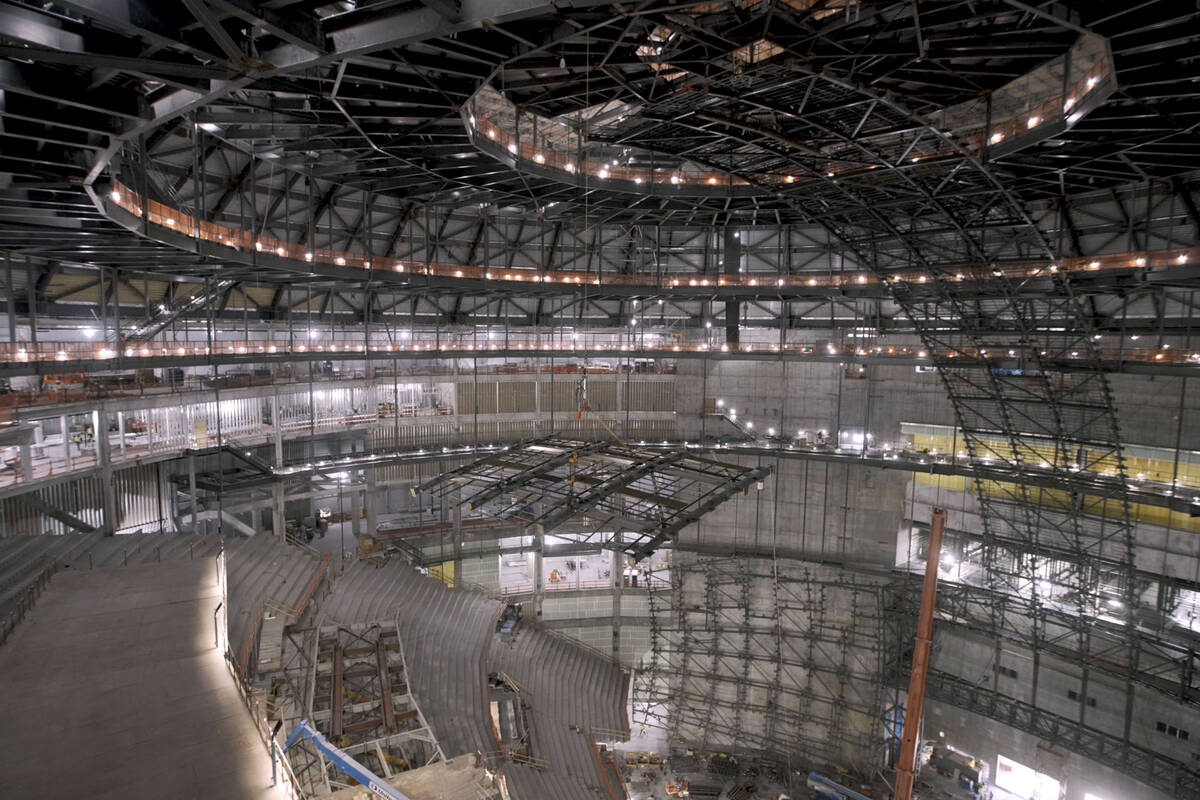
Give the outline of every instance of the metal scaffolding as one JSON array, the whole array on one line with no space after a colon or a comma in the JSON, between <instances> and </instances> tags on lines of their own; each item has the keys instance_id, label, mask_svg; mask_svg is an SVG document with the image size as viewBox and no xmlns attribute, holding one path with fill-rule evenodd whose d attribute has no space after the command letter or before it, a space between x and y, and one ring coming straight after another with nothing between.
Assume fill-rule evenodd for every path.
<instances>
[{"instance_id":1,"label":"metal scaffolding","mask_svg":"<svg viewBox=\"0 0 1200 800\"><path fill-rule=\"evenodd\" d=\"M675 749L689 748L699 753L760 753L796 768L844 766L867 777L880 763L884 742L884 688L880 678L885 650L884 588L884 580L827 566L790 561L740 558L710 559L676 554L667 576L652 576L651 587L667 585L671 588L650 592L651 650L635 676L633 695L634 723L666 730Z\"/></svg>"}]
</instances>

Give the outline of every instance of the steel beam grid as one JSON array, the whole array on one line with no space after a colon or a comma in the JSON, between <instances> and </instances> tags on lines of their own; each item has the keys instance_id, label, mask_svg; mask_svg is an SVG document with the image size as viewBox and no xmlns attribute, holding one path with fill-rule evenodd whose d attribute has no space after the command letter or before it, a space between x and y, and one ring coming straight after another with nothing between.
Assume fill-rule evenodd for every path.
<instances>
[{"instance_id":1,"label":"steel beam grid","mask_svg":"<svg viewBox=\"0 0 1200 800\"><path fill-rule=\"evenodd\" d=\"M308 718L328 737L337 742L349 753L366 760L377 774L387 777L396 772L425 765L440 752L409 691L402 650L396 631L386 626L326 626L321 629L317 647L317 659L311 666L313 693ZM307 754L291 756L298 780L311 792L327 792L331 779L324 761Z\"/></svg>"},{"instance_id":2,"label":"steel beam grid","mask_svg":"<svg viewBox=\"0 0 1200 800\"><path fill-rule=\"evenodd\" d=\"M1077 753L1100 764L1104 764L1180 800L1194 800L1200 797L1200 770L1117 737L996 692L960 677L936 670L930 670L926 687L928 697L1001 723ZM893 669L891 678L893 685L900 689L903 681L902 669Z\"/></svg>"},{"instance_id":3,"label":"steel beam grid","mask_svg":"<svg viewBox=\"0 0 1200 800\"><path fill-rule=\"evenodd\" d=\"M636 674L633 693L635 721L665 729L676 747L688 746L702 752L739 752L747 750L790 754L794 762L820 766L849 763L868 774L877 749L876 722L882 709L881 670L882 583L819 565L743 558L699 559L677 552L669 569L671 589L650 592L651 653Z\"/></svg>"},{"instance_id":4,"label":"steel beam grid","mask_svg":"<svg viewBox=\"0 0 1200 800\"><path fill-rule=\"evenodd\" d=\"M753 468L717 461L683 449L665 450L626 445L620 442L583 442L550 436L519 443L443 474L414 489L415 494L427 493L501 518L515 520L530 528L583 542L604 541L604 546L643 558L688 524L769 474L770 468ZM583 533L569 522L584 520Z\"/></svg>"}]
</instances>

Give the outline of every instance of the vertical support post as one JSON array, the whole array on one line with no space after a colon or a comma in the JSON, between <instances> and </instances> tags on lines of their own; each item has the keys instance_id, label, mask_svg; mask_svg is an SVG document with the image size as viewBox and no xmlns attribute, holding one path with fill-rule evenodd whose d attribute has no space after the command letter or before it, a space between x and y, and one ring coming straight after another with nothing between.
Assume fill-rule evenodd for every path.
<instances>
[{"instance_id":1,"label":"vertical support post","mask_svg":"<svg viewBox=\"0 0 1200 800\"><path fill-rule=\"evenodd\" d=\"M118 411L117 416L118 421L119 449L123 457L126 452L127 446L126 438L125 415L123 411Z\"/></svg>"},{"instance_id":2,"label":"vertical support post","mask_svg":"<svg viewBox=\"0 0 1200 800\"><path fill-rule=\"evenodd\" d=\"M286 534L285 515L285 498L282 478L276 478L272 485L272 534L280 540L284 539Z\"/></svg>"},{"instance_id":3,"label":"vertical support post","mask_svg":"<svg viewBox=\"0 0 1200 800\"><path fill-rule=\"evenodd\" d=\"M16 321L15 298L13 290L12 259L11 254L6 252L4 257L5 263L5 272L6 284L9 288L6 299L9 337L9 342L15 342L17 326Z\"/></svg>"},{"instance_id":4,"label":"vertical support post","mask_svg":"<svg viewBox=\"0 0 1200 800\"><path fill-rule=\"evenodd\" d=\"M359 499L362 491L356 487L353 491L352 496L352 501L351 524L355 550L358 550L361 534L361 523L362 519L365 514L365 499L361 505Z\"/></svg>"},{"instance_id":5,"label":"vertical support post","mask_svg":"<svg viewBox=\"0 0 1200 800\"><path fill-rule=\"evenodd\" d=\"M460 587L463 583L463 544L462 521L462 503L461 490L456 490L452 515L452 529L454 552L454 585Z\"/></svg>"},{"instance_id":6,"label":"vertical support post","mask_svg":"<svg viewBox=\"0 0 1200 800\"><path fill-rule=\"evenodd\" d=\"M115 533L119 526L117 502L111 460L111 448L106 414L102 414L99 410L92 410L92 426L100 474L103 497L103 527L107 533Z\"/></svg>"},{"instance_id":7,"label":"vertical support post","mask_svg":"<svg viewBox=\"0 0 1200 800\"><path fill-rule=\"evenodd\" d=\"M283 462L282 427L281 423L278 390L271 396L271 414L273 434L275 467L283 467Z\"/></svg>"},{"instance_id":8,"label":"vertical support post","mask_svg":"<svg viewBox=\"0 0 1200 800\"><path fill-rule=\"evenodd\" d=\"M616 549L611 552L611 563L610 570L612 581L611 585L612 589L612 655L614 659L619 661L621 655L620 640L625 556L622 550Z\"/></svg>"},{"instance_id":9,"label":"vertical support post","mask_svg":"<svg viewBox=\"0 0 1200 800\"><path fill-rule=\"evenodd\" d=\"M191 529L193 533L198 532L197 524L198 522L198 500L196 480L196 472L195 455L189 455L189 461L188 465L189 473L189 491L191 498Z\"/></svg>"},{"instance_id":10,"label":"vertical support post","mask_svg":"<svg viewBox=\"0 0 1200 800\"><path fill-rule=\"evenodd\" d=\"M898 764L894 800L911 800L915 776L915 762L928 667L936 595L937 577L946 513L944 509L934 508L932 516L921 604L913 654L913 661L901 742L900 760Z\"/></svg>"},{"instance_id":11,"label":"vertical support post","mask_svg":"<svg viewBox=\"0 0 1200 800\"><path fill-rule=\"evenodd\" d=\"M365 494L366 532L369 537L374 537L378 529L377 496L377 482L376 471L374 467L368 467L365 472L366 487Z\"/></svg>"},{"instance_id":12,"label":"vertical support post","mask_svg":"<svg viewBox=\"0 0 1200 800\"><path fill-rule=\"evenodd\" d=\"M334 644L333 665L333 675L331 683L331 734L334 741L339 740L343 734L343 650L342 645L340 641Z\"/></svg>"},{"instance_id":13,"label":"vertical support post","mask_svg":"<svg viewBox=\"0 0 1200 800\"><path fill-rule=\"evenodd\" d=\"M533 547L534 545L533 578L534 616L535 623L540 625L545 590L544 585L543 535L539 532L534 536Z\"/></svg>"},{"instance_id":14,"label":"vertical support post","mask_svg":"<svg viewBox=\"0 0 1200 800\"><path fill-rule=\"evenodd\" d=\"M31 444L27 442L20 443L20 464L22 480L30 482L33 478Z\"/></svg>"},{"instance_id":15,"label":"vertical support post","mask_svg":"<svg viewBox=\"0 0 1200 800\"><path fill-rule=\"evenodd\" d=\"M732 228L723 228L723 270L717 270L727 275L737 276L739 271L741 259L741 246L740 233ZM726 343L733 347L740 343L740 303L736 301L726 301L725 306L725 313Z\"/></svg>"},{"instance_id":16,"label":"vertical support post","mask_svg":"<svg viewBox=\"0 0 1200 800\"><path fill-rule=\"evenodd\" d=\"M388 733L394 733L396 726L392 698L391 680L387 663L387 655L382 638L376 641L376 658L381 690L382 711L385 728ZM381 759L382 763L386 764L386 759Z\"/></svg>"},{"instance_id":17,"label":"vertical support post","mask_svg":"<svg viewBox=\"0 0 1200 800\"><path fill-rule=\"evenodd\" d=\"M60 415L59 420L60 430L62 438L63 457L68 472L71 468L70 437L67 422L67 417L64 415Z\"/></svg>"},{"instance_id":18,"label":"vertical support post","mask_svg":"<svg viewBox=\"0 0 1200 800\"><path fill-rule=\"evenodd\" d=\"M26 257L27 293L27 313L30 329L30 343L36 345L38 341L37 334L37 290L38 278L34 273L34 267L31 261Z\"/></svg>"}]
</instances>

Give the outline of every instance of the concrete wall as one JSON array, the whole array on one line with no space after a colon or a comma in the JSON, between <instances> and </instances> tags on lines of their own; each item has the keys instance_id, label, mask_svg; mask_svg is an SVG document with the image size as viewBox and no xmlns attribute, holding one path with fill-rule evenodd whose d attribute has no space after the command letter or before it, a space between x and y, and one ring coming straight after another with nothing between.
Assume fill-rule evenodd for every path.
<instances>
[{"instance_id":1,"label":"concrete wall","mask_svg":"<svg viewBox=\"0 0 1200 800\"><path fill-rule=\"evenodd\" d=\"M760 433L772 427L788 437L803 429L811 432L823 429L833 434L840 428L870 431L882 441L898 439L900 421L954 425L953 410L937 374L915 372L914 367L890 366L868 366L861 378L847 377L844 366L816 363L681 361L678 365L676 404L680 434L690 438L737 433L727 422L702 416L704 398L723 399L726 407L737 408L739 419L752 420Z\"/></svg>"},{"instance_id":2,"label":"concrete wall","mask_svg":"<svg viewBox=\"0 0 1200 800\"><path fill-rule=\"evenodd\" d=\"M803 429L811 434L823 429L834 437L839 429L871 432L881 441L899 439L901 421L953 424L952 410L937 374L917 373L910 367L868 367L863 378L846 377L846 369L837 364L681 361L676 392L678 429L684 438L739 434L733 426L718 417L703 415L705 398L724 401L724 407L737 409L738 419L752 421L758 433L772 429L788 438ZM775 549L814 558L851 558L883 563L890 560L899 523L905 477L901 473L777 459L765 461L776 470L760 490L735 498L681 534L681 541L702 546Z\"/></svg>"},{"instance_id":3,"label":"concrete wall","mask_svg":"<svg viewBox=\"0 0 1200 800\"><path fill-rule=\"evenodd\" d=\"M1118 414L1118 419L1123 443L1175 447L1193 450L1200 449L1200 381L1178 377L1114 374L1108 376Z\"/></svg>"},{"instance_id":4,"label":"concrete wall","mask_svg":"<svg viewBox=\"0 0 1200 800\"><path fill-rule=\"evenodd\" d=\"M937 739L942 732L946 741L989 763L992 776L996 774L998 753L1050 775L1066 783L1065 800L1084 800L1085 794L1092 794L1104 800L1175 800L1169 796L1134 780L1104 764L1072 754L1058 747L1048 752L1040 739L967 711L930 700L925 705L924 739Z\"/></svg>"},{"instance_id":5,"label":"concrete wall","mask_svg":"<svg viewBox=\"0 0 1200 800\"><path fill-rule=\"evenodd\" d=\"M892 564L901 514L906 473L799 460L731 458L741 464L771 467L775 470L763 483L763 489L751 488L748 493L737 495L679 534L680 545L699 549L772 551L814 559L851 559L883 564Z\"/></svg>"},{"instance_id":6,"label":"concrete wall","mask_svg":"<svg viewBox=\"0 0 1200 800\"><path fill-rule=\"evenodd\" d=\"M1117 737L1123 737L1126 704L1128 700L1123 682L1096 670L1083 671L1074 663L1043 654L1038 658L1036 706L1052 713ZM938 624L936 630L932 666L1027 703L1034 704L1034 661L1032 651L1010 642L1000 643L962 629ZM1175 699L1143 686L1135 686L1132 702L1133 714L1128 735L1131 743L1185 763L1200 757L1200 712L1180 705ZM1159 721L1190 733L1186 740L1157 731ZM926 738L930 738L930 725L927 721Z\"/></svg>"}]
</instances>

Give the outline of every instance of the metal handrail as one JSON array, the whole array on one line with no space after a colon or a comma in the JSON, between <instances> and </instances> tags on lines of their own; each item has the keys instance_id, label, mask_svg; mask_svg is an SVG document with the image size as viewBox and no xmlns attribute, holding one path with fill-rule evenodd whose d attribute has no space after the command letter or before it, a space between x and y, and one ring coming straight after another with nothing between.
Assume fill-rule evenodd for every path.
<instances>
[{"instance_id":1,"label":"metal handrail","mask_svg":"<svg viewBox=\"0 0 1200 800\"><path fill-rule=\"evenodd\" d=\"M624 669L618 658L610 653L607 653L595 647L553 629L542 627L541 631L554 637L564 642L582 649L622 669Z\"/></svg>"},{"instance_id":2,"label":"metal handrail","mask_svg":"<svg viewBox=\"0 0 1200 800\"><path fill-rule=\"evenodd\" d=\"M594 735L598 736L600 741L625 742L630 738L629 731L625 730L613 729L598 727L594 727L590 729Z\"/></svg>"},{"instance_id":3,"label":"metal handrail","mask_svg":"<svg viewBox=\"0 0 1200 800\"><path fill-rule=\"evenodd\" d=\"M36 602L48 584L50 577L60 568L56 560L47 564L24 589L21 593L15 607L9 613L0 629L0 645L4 644Z\"/></svg>"},{"instance_id":4,"label":"metal handrail","mask_svg":"<svg viewBox=\"0 0 1200 800\"><path fill-rule=\"evenodd\" d=\"M609 778L609 772L606 768L598 746L592 733L589 729L588 736L592 751L601 777L609 795L612 800L621 800L613 786Z\"/></svg>"}]
</instances>

